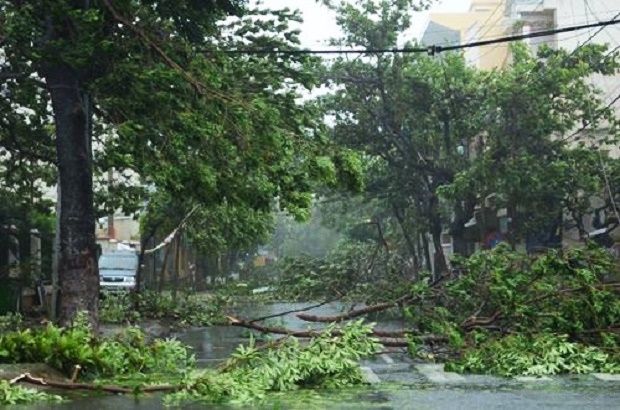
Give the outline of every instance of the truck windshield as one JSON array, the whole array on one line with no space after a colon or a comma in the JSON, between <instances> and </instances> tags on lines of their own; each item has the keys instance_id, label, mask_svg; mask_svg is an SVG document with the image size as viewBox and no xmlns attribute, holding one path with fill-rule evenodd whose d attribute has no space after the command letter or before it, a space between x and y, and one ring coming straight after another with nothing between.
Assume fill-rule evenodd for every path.
<instances>
[{"instance_id":1,"label":"truck windshield","mask_svg":"<svg viewBox=\"0 0 620 410\"><path fill-rule=\"evenodd\" d=\"M136 271L137 265L137 257L134 255L129 254L125 255L102 255L99 260L99 269L117 270L121 270Z\"/></svg>"}]
</instances>

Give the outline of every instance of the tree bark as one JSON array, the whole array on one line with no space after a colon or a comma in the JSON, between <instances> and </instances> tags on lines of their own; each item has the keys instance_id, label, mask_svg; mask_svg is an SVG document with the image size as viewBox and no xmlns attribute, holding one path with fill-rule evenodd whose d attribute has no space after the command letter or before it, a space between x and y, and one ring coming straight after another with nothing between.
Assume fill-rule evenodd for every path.
<instances>
[{"instance_id":1,"label":"tree bark","mask_svg":"<svg viewBox=\"0 0 620 410\"><path fill-rule=\"evenodd\" d=\"M325 329L295 330L277 326L266 326L231 316L227 316L229 325L239 327L256 330L266 334L278 334L302 338L312 338L320 336L327 330ZM447 338L441 335L417 335L415 330L406 329L394 330L396 331L378 330L373 330L371 336L381 338L388 338L385 342L381 339L378 341L386 346L394 346L396 347L407 346L406 339L409 335L414 335L419 341L445 342ZM331 329L329 333L333 336L339 336L343 334L340 329Z\"/></svg>"},{"instance_id":2,"label":"tree bark","mask_svg":"<svg viewBox=\"0 0 620 410\"><path fill-rule=\"evenodd\" d=\"M424 254L425 260L425 267L428 272L432 272L432 259L431 259L429 246L428 239L426 233L421 233L420 236L422 251L423 256Z\"/></svg>"},{"instance_id":3,"label":"tree bark","mask_svg":"<svg viewBox=\"0 0 620 410\"><path fill-rule=\"evenodd\" d=\"M398 223L406 242L408 251L413 262L413 272L412 279L415 280L417 279L417 271L420 265L415 243L409 231L405 225L405 220L403 214L400 209L395 202L391 202L393 213Z\"/></svg>"},{"instance_id":4,"label":"tree bark","mask_svg":"<svg viewBox=\"0 0 620 410\"><path fill-rule=\"evenodd\" d=\"M324 317L302 313L298 314L297 317L302 320L311 322L332 323L351 319L371 313L377 312L392 308L397 307L406 302L408 302L414 299L414 295L408 294L389 302L381 303L350 311L336 316Z\"/></svg>"},{"instance_id":5,"label":"tree bark","mask_svg":"<svg viewBox=\"0 0 620 410\"><path fill-rule=\"evenodd\" d=\"M55 125L60 187L61 192L59 276L60 300L58 321L62 326L71 323L79 311L86 311L95 328L98 324L98 311L99 281L95 234L95 214L93 200L92 165L90 149L90 114L88 97L81 90L78 73L67 64L59 63L44 70L44 75L51 99Z\"/></svg>"},{"instance_id":6,"label":"tree bark","mask_svg":"<svg viewBox=\"0 0 620 410\"><path fill-rule=\"evenodd\" d=\"M181 265L181 232L179 232L174 243L175 249L175 254L173 275L172 282L172 297L175 302L177 300L177 296L179 284L180 276L179 272Z\"/></svg>"},{"instance_id":7,"label":"tree bark","mask_svg":"<svg viewBox=\"0 0 620 410\"><path fill-rule=\"evenodd\" d=\"M162 293L163 291L165 279L167 275L168 261L170 253L170 251L172 247L172 242L165 247L165 251L161 269L160 271L158 280L157 285L157 289L158 293Z\"/></svg>"},{"instance_id":8,"label":"tree bark","mask_svg":"<svg viewBox=\"0 0 620 410\"><path fill-rule=\"evenodd\" d=\"M447 272L447 265L441 241L442 227L441 217L439 211L438 199L434 196L430 199L430 231L433 243L434 254L433 257L433 263L435 279L441 276Z\"/></svg>"},{"instance_id":9,"label":"tree bark","mask_svg":"<svg viewBox=\"0 0 620 410\"><path fill-rule=\"evenodd\" d=\"M66 390L80 390L106 392L117 394L130 394L145 393L168 392L180 390L182 386L165 385L145 386L141 386L129 388L116 385L105 385L90 383L79 383L59 381L49 380L34 377L28 373L25 373L9 381L12 385L19 382L27 383L47 387Z\"/></svg>"}]
</instances>

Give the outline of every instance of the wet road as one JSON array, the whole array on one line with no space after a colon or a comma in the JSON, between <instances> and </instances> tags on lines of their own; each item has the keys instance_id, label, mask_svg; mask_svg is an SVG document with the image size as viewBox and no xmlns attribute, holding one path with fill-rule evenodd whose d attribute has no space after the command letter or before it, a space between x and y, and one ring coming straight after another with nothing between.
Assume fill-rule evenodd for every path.
<instances>
[{"instance_id":1,"label":"wet road","mask_svg":"<svg viewBox=\"0 0 620 410\"><path fill-rule=\"evenodd\" d=\"M487 376L463 375L443 372L442 365L413 363L404 353L390 352L361 363L378 384L347 390L314 392L302 391L271 395L268 404L236 407L198 404L185 404L182 409L229 409L234 408L281 409L395 409L435 410L526 409L547 409L620 410L620 376L588 375L569 377L555 377L544 379L507 379ZM193 347L200 366L208 367L213 366L228 356L238 344L246 341L248 330L232 327L215 327L204 329L193 329L177 336ZM46 405L19 407L30 410L51 409L78 410L86 409L109 410L129 410L164 409L160 396L136 398L120 396L82 397L77 396L69 403L58 405ZM245 318L253 318L301 308L303 304L275 304L273 305L248 307L236 313ZM295 312L281 318L271 319L269 323L304 330L309 325L295 317ZM310 313L321 316L337 314L349 307L333 303L316 309ZM378 328L393 329L401 326L398 320L378 316Z\"/></svg>"}]
</instances>

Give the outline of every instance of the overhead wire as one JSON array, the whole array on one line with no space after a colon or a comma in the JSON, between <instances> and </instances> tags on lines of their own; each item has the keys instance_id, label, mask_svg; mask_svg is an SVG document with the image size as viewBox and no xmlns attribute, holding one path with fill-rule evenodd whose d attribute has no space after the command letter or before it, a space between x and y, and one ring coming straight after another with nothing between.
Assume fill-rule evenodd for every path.
<instances>
[{"instance_id":1,"label":"overhead wire","mask_svg":"<svg viewBox=\"0 0 620 410\"><path fill-rule=\"evenodd\" d=\"M619 12L613 19L589 24L575 25L555 29L538 31L525 34L505 36L487 40L481 40L453 45L442 46L440 45L433 45L421 47L353 49L338 49L338 50L326 49L319 50L305 49L204 49L203 52L217 52L227 54L252 55L278 54L279 55L308 55L339 54L343 55L350 54L372 54L417 53L427 53L431 55L451 51L461 50L488 45L514 42L526 39L533 38L543 37L561 33L573 32L593 28L600 28L592 37L597 34L605 27L620 24L620 20L616 19L620 14Z\"/></svg>"},{"instance_id":2,"label":"overhead wire","mask_svg":"<svg viewBox=\"0 0 620 410\"><path fill-rule=\"evenodd\" d=\"M620 94L619 94L604 107L598 110L592 119L584 124L581 128L570 135L567 139L571 139L583 131L607 112L616 102L620 101ZM565 63L579 50L585 46L595 38L607 25L600 25L596 31L591 34L584 42L580 44L567 55L563 58L563 63ZM603 58L606 58L620 50L620 45L619 45L607 53ZM615 21L620 15L619 11L614 17L611 21ZM444 75L447 75L445 68L442 60L442 67ZM612 94L616 93L620 88L620 86L612 92ZM544 69L539 73L544 76ZM447 92L451 94L451 92L448 88ZM452 96L450 94L450 100L452 100Z\"/></svg>"},{"instance_id":3,"label":"overhead wire","mask_svg":"<svg viewBox=\"0 0 620 410\"><path fill-rule=\"evenodd\" d=\"M488 50L483 54L481 56L477 57L475 61L480 61L503 45L498 44ZM504 24L497 24L488 27L482 36L479 37L480 39L484 39L491 29L495 27L504 27ZM489 15L487 19L483 25L485 25L495 14L498 10L500 6L504 5L504 2L499 2L497 6L493 12ZM536 6L536 11L542 4L542 2ZM476 39L478 36L479 30L476 34ZM502 47L507 47L506 45Z\"/></svg>"},{"instance_id":4,"label":"overhead wire","mask_svg":"<svg viewBox=\"0 0 620 410\"><path fill-rule=\"evenodd\" d=\"M485 24L479 28L486 31L480 36L476 36L477 38L482 39L491 39L497 37L494 35L488 35L490 31L494 28L506 28L506 25L503 23L499 23L495 24ZM616 14L619 10L608 10L604 12L600 12L596 15L602 17L597 17L598 21L605 19L603 15L609 15ZM444 33L446 28L438 28L436 29L428 29L424 31L424 34L431 34ZM590 23L589 19L584 18L585 21L578 22L576 21L572 24L588 24ZM453 41L444 43L437 45L454 45L459 43ZM586 17L589 15L585 14L573 14L573 17ZM440 25L442 24L436 21L434 22Z\"/></svg>"}]
</instances>

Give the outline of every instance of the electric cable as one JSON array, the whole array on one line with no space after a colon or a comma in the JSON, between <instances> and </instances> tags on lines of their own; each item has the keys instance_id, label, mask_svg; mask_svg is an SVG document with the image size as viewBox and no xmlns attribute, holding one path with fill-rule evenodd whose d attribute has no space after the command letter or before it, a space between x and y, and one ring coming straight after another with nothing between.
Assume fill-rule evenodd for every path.
<instances>
[{"instance_id":1,"label":"electric cable","mask_svg":"<svg viewBox=\"0 0 620 410\"><path fill-rule=\"evenodd\" d=\"M500 37L493 39L476 41L454 45L443 46L437 45L422 47L387 48L346 50L342 49L337 50L287 49L215 49L204 49L203 52L208 52L230 54L253 55L257 54L262 55L274 54L281 55L310 55L333 54L372 54L417 53L426 53L433 55L444 52L451 51L460 50L488 45L513 42L531 38L543 37L555 34L571 32L593 28L600 28L585 42L587 42L606 27L620 24L620 22L617 18L620 14L619 12L613 19L589 24L577 25L516 35Z\"/></svg>"}]
</instances>

